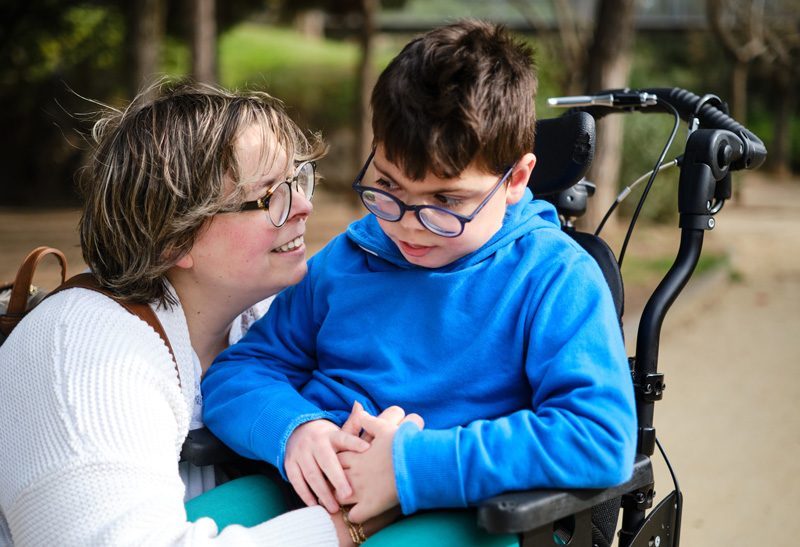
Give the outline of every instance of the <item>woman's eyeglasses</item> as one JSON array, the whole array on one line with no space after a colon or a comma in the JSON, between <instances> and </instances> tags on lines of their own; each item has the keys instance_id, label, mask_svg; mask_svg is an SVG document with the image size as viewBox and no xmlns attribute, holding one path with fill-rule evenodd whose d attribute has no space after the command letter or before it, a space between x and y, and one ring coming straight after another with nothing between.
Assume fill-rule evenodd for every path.
<instances>
[{"instance_id":1,"label":"woman's eyeglasses","mask_svg":"<svg viewBox=\"0 0 800 547\"><path fill-rule=\"evenodd\" d=\"M264 210L272 225L277 228L285 224L290 214L292 202L292 186L309 201L313 199L316 177L316 163L312 161L304 161L297 166L294 176L273 186L263 197L256 200L244 202L237 211L223 211L219 213L233 213L260 209Z\"/></svg>"}]
</instances>

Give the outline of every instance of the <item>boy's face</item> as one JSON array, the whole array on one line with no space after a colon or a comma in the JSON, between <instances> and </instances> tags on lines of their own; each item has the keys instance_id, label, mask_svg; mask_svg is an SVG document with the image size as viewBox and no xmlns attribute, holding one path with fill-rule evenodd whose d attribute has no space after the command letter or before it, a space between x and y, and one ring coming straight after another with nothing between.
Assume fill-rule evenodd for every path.
<instances>
[{"instance_id":1,"label":"boy's face","mask_svg":"<svg viewBox=\"0 0 800 547\"><path fill-rule=\"evenodd\" d=\"M391 222L377 218L379 225L410 263L429 268L442 267L480 248L501 228L507 205L514 204L521 199L535 159L532 154L526 154L517 164L508 179L495 193L472 221L465 224L463 233L458 237L450 238L437 235L423 226L413 212L407 210L399 221ZM386 160L384 147L378 144L373 160L374 174L365 176L361 183L388 192L408 205L435 205L465 216L470 216L497 184L501 177L478 170L469 165L456 179L441 179L430 173L422 181L413 181L404 176L400 168Z\"/></svg>"}]
</instances>

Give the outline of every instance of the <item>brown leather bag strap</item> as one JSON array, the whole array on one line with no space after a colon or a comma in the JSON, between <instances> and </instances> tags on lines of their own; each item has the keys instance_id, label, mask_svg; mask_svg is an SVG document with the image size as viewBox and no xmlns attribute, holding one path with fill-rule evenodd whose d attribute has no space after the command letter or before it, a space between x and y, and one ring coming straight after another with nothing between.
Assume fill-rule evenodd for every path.
<instances>
[{"instance_id":1,"label":"brown leather bag strap","mask_svg":"<svg viewBox=\"0 0 800 547\"><path fill-rule=\"evenodd\" d=\"M7 337L28 311L27 308L34 274L39 261L47 255L52 254L57 257L61 265L61 272L62 282L66 280L67 262L62 252L57 249L49 247L40 247L33 250L24 260L18 271L12 286L6 313L0 316L0 331Z\"/></svg>"},{"instance_id":2,"label":"brown leather bag strap","mask_svg":"<svg viewBox=\"0 0 800 547\"><path fill-rule=\"evenodd\" d=\"M5 334L9 334L27 312L27 307L30 295L30 290L36 268L41 259L50 254L54 255L60 261L62 283L66 280L67 262L63 253L57 249L43 246L35 249L25 258L16 275L11 292L6 314L2 316L2 329Z\"/></svg>"},{"instance_id":3,"label":"brown leather bag strap","mask_svg":"<svg viewBox=\"0 0 800 547\"><path fill-rule=\"evenodd\" d=\"M172 357L178 377L179 386L181 386L181 380L176 358L172 347L164 329L158 318L150 305L123 300L115 296L109 291L98 284L94 276L89 273L81 273L72 277L51 292L48 297L61 291L71 288L83 288L96 291L112 299L122 306L129 312L144 321L156 331L165 343Z\"/></svg>"}]
</instances>

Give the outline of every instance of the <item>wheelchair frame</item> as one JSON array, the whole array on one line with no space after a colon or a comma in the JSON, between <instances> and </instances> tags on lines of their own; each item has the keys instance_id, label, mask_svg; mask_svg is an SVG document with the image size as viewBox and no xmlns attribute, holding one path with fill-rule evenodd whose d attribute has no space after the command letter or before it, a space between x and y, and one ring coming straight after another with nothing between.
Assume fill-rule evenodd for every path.
<instances>
[{"instance_id":1,"label":"wheelchair frame","mask_svg":"<svg viewBox=\"0 0 800 547\"><path fill-rule=\"evenodd\" d=\"M542 490L506 493L486 500L478 509L478 524L492 533L518 533L523 547L543 546L566 545L603 547L612 543L617 517L615 513L602 515L598 508L621 507L623 512L618 547L675 547L679 546L682 498L678 485L653 508L655 493L651 458L658 442L653 424L654 404L663 398L664 374L658 371L658 353L661 330L666 314L693 274L702 251L704 232L715 227L714 216L731 196L730 171L759 168L765 160L766 150L759 138L729 117L723 102L712 94L700 97L679 88L656 88L635 91L627 89L605 91L593 97L562 98L561 102L569 106L578 104L561 117L542 121L541 127L560 124L559 130L570 133L573 145L558 149L539 150L539 145L548 146L549 139L537 139L535 149L538 161L554 162L540 170L538 163L529 183L535 195L553 202L560 214L563 229L575 237L597 260L609 281L621 320L623 303L621 275L606 244L591 234L575 232L573 220L585 212L587 199L593 194L594 186L581 180L590 165L594 153L585 149L594 144L594 120L611 113L668 109L688 123L690 130L684 152L677 164L681 166L678 194L680 246L672 266L648 300L640 318L635 355L629 358L637 408L638 434L637 454L632 478L622 485L600 490ZM611 534L598 535L598 530L611 525ZM563 146L568 137L562 135L557 146Z\"/></svg>"}]
</instances>

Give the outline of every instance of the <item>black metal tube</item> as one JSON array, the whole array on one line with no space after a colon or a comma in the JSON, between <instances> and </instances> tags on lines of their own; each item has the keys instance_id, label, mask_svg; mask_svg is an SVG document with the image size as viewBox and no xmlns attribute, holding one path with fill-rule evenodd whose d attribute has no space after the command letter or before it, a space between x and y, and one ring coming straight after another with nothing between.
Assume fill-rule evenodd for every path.
<instances>
[{"instance_id":1,"label":"black metal tube","mask_svg":"<svg viewBox=\"0 0 800 547\"><path fill-rule=\"evenodd\" d=\"M693 274L702 250L704 230L690 228L682 228L679 250L675 262L648 301L642 314L638 329L634 375L637 380L657 372L660 335L664 319L668 311ZM648 402L637 392L637 406L638 420L640 428L653 427L653 402Z\"/></svg>"}]
</instances>

